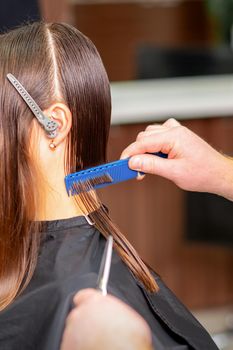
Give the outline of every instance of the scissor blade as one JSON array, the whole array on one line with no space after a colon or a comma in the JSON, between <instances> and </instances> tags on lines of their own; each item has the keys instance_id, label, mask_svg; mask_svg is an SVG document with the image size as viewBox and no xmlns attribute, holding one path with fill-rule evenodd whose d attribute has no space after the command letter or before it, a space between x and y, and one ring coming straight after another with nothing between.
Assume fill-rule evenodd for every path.
<instances>
[{"instance_id":1,"label":"scissor blade","mask_svg":"<svg viewBox=\"0 0 233 350\"><path fill-rule=\"evenodd\" d=\"M108 294L107 293L107 287L110 271L112 254L113 242L113 237L111 236L109 236L106 243L103 255L100 266L98 279L97 284L97 289L99 289L102 293L104 295Z\"/></svg>"}]
</instances>

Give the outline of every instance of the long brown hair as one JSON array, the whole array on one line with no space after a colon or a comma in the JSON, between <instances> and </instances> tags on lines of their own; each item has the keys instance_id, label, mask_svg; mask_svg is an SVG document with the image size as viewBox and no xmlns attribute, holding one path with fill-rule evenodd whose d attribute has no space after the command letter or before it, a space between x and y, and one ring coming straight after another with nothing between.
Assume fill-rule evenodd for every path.
<instances>
[{"instance_id":1,"label":"long brown hair","mask_svg":"<svg viewBox=\"0 0 233 350\"><path fill-rule=\"evenodd\" d=\"M28 143L33 115L18 94L6 80L6 74L10 72L15 75L40 106L42 110L47 109L53 102L62 101L69 107L73 117L71 131L69 135L67 154L65 165L66 173L72 172L104 162L106 158L106 149L110 124L111 108L111 98L108 78L97 50L91 41L76 29L66 24L57 24L33 23L4 34L0 36L0 214L0 310L9 305L30 280L35 269L40 243L41 224L35 222L36 204L36 171L30 159ZM93 218L96 226L106 237L111 233L115 241L115 247L122 259L129 267L135 276L140 279L147 289L151 291L157 291L157 286L149 271L136 252L120 231L115 226L105 211L96 207L90 197L85 205L97 209Z\"/></svg>"}]
</instances>

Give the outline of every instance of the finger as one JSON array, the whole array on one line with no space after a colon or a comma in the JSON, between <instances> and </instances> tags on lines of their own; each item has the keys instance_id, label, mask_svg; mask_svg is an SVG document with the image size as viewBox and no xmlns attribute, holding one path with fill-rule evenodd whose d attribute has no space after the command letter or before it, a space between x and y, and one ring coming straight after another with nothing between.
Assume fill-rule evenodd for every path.
<instances>
[{"instance_id":1,"label":"finger","mask_svg":"<svg viewBox=\"0 0 233 350\"><path fill-rule=\"evenodd\" d=\"M158 129L166 127L167 128L179 126L182 125L174 118L170 118L167 120L162 124L156 124L158 123L152 124L146 127L145 131L149 131Z\"/></svg>"},{"instance_id":2,"label":"finger","mask_svg":"<svg viewBox=\"0 0 233 350\"><path fill-rule=\"evenodd\" d=\"M172 118L168 119L163 125L163 126L171 128L169 127L176 127L181 125L176 119Z\"/></svg>"},{"instance_id":3,"label":"finger","mask_svg":"<svg viewBox=\"0 0 233 350\"><path fill-rule=\"evenodd\" d=\"M170 151L171 151L174 144L173 140L175 135L173 134L172 129L162 133L158 133L155 135L151 135L147 137L135 142L130 145L122 152L121 159L127 158L134 155L138 154L142 154L147 152L150 153L158 152L160 151L168 155Z\"/></svg>"},{"instance_id":4,"label":"finger","mask_svg":"<svg viewBox=\"0 0 233 350\"><path fill-rule=\"evenodd\" d=\"M84 289L80 291L75 295L73 299L74 303L74 304L79 305L83 303L93 297L97 295L99 296L100 294L100 292L94 289L88 288L89 289Z\"/></svg>"},{"instance_id":5,"label":"finger","mask_svg":"<svg viewBox=\"0 0 233 350\"><path fill-rule=\"evenodd\" d=\"M121 154L120 159L124 159L128 158L132 155L136 154L135 152L137 148L136 143L137 142L133 142L133 143L129 145L129 146L124 149L124 150Z\"/></svg>"},{"instance_id":6,"label":"finger","mask_svg":"<svg viewBox=\"0 0 233 350\"><path fill-rule=\"evenodd\" d=\"M139 172L138 171L137 178L135 178L139 181L143 180L144 179L146 175Z\"/></svg>"},{"instance_id":7,"label":"finger","mask_svg":"<svg viewBox=\"0 0 233 350\"><path fill-rule=\"evenodd\" d=\"M145 155L141 155L133 156L129 161L129 166L131 169L147 173L147 174L151 174L163 176L163 177L171 179L173 175L174 171L175 161L177 160L169 159L164 159L153 155L143 154Z\"/></svg>"},{"instance_id":8,"label":"finger","mask_svg":"<svg viewBox=\"0 0 233 350\"><path fill-rule=\"evenodd\" d=\"M161 133L166 131L169 129L165 127L159 127L161 128L156 128L142 132L140 132L137 136L136 141L139 141L144 138L152 135L156 135L157 133Z\"/></svg>"},{"instance_id":9,"label":"finger","mask_svg":"<svg viewBox=\"0 0 233 350\"><path fill-rule=\"evenodd\" d=\"M145 131L149 131L161 128L163 128L163 125L161 124L155 124L157 123L149 125L148 125L145 130Z\"/></svg>"}]
</instances>

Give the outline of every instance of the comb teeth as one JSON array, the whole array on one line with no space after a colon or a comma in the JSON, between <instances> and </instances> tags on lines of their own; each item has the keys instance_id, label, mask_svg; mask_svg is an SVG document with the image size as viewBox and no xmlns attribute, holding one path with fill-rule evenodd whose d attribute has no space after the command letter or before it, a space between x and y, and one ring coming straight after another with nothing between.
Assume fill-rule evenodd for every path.
<instances>
[{"instance_id":1,"label":"comb teeth","mask_svg":"<svg viewBox=\"0 0 233 350\"><path fill-rule=\"evenodd\" d=\"M95 177L85 180L78 180L78 181L73 183L71 187L71 194L73 195L77 195L83 192L88 192L96 187L96 186L101 185L107 184L113 182L113 181L112 177L108 174L103 174L105 175Z\"/></svg>"},{"instance_id":2,"label":"comb teeth","mask_svg":"<svg viewBox=\"0 0 233 350\"><path fill-rule=\"evenodd\" d=\"M111 175L107 173L105 174L104 175L92 178L89 181L91 186L94 187L97 185L100 185L106 183L111 183L113 180L111 176L109 176Z\"/></svg>"}]
</instances>

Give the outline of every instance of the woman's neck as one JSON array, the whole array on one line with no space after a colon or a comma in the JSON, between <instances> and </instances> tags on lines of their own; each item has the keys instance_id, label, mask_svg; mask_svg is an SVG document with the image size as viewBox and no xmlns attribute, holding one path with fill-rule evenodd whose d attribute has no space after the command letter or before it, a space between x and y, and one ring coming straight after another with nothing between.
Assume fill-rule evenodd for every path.
<instances>
[{"instance_id":1,"label":"woman's neck","mask_svg":"<svg viewBox=\"0 0 233 350\"><path fill-rule=\"evenodd\" d=\"M36 216L36 220L38 221L51 220L56 220L69 218L82 215L87 214L80 210L76 203L72 200L73 198L68 197L67 194L63 195L62 193L54 193L50 195L43 199L44 204L41 208L37 213Z\"/></svg>"},{"instance_id":2,"label":"woman's neck","mask_svg":"<svg viewBox=\"0 0 233 350\"><path fill-rule=\"evenodd\" d=\"M39 148L36 152L32 152L33 157L32 158L34 165L36 194L36 214L35 221L43 221L64 219L82 215L87 215L93 209L87 209L83 203L79 196L72 197L67 195L64 179L66 174L64 166L65 162L66 146L65 142L61 143L54 152L48 151L47 138ZM35 144L32 149L37 149Z\"/></svg>"},{"instance_id":3,"label":"woman's neck","mask_svg":"<svg viewBox=\"0 0 233 350\"><path fill-rule=\"evenodd\" d=\"M82 215L87 215L88 213L83 207L83 205L78 205L80 199L76 197L75 201L73 197L69 197L67 194L64 182L64 176L60 176L56 175L52 181L43 181L39 189L39 195L36 216L35 220L37 221L56 220L69 218Z\"/></svg>"}]
</instances>

